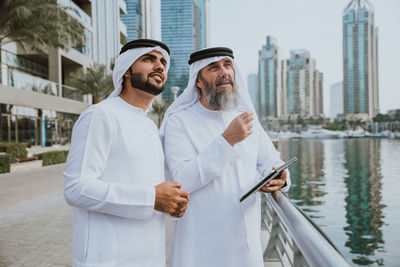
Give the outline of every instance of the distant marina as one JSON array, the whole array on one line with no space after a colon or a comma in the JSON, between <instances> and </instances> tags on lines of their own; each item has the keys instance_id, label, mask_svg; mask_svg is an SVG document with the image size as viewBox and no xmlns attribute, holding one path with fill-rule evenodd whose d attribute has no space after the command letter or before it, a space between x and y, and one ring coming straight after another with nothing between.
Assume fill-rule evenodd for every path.
<instances>
[{"instance_id":1,"label":"distant marina","mask_svg":"<svg viewBox=\"0 0 400 267\"><path fill-rule=\"evenodd\" d=\"M270 138L274 141L289 139L325 139L348 138L363 138L367 137L374 138L390 138L394 139L396 138L400 139L400 132L392 132L387 130L377 133L372 133L363 129L364 128L358 127L353 130L340 131L328 130L323 128L319 126L309 126L307 130L298 132L286 131L267 131Z\"/></svg>"}]
</instances>

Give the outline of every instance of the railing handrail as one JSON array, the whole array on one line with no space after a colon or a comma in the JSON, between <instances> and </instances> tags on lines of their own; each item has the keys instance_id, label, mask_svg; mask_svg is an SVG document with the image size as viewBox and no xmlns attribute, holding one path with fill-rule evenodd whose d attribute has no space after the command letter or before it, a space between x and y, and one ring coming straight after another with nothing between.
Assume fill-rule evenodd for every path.
<instances>
[{"instance_id":1,"label":"railing handrail","mask_svg":"<svg viewBox=\"0 0 400 267\"><path fill-rule=\"evenodd\" d=\"M64 84L60 84L56 82L45 79L39 76L36 76L32 74L19 69L14 66L1 62L1 66L10 67L14 69L12 70L16 73L20 73L27 77L28 77L33 80L31 81L36 81L41 83L50 84L56 88L57 90L54 94L50 94L46 93L44 94L50 95L57 96L70 99L75 100L82 102L84 102L83 95L83 93L79 90L73 87ZM74 92L75 93L79 94L81 96L78 98L72 98L65 95L64 94L64 89L67 89ZM38 91L32 90L23 86L21 87L17 85L9 85L9 86L24 90L37 92L42 93L44 93L42 91ZM59 95L59 93L58 88L61 87L61 95ZM7 85L7 81L6 83L2 82L0 85ZM29 84L34 86L36 85L34 84Z\"/></svg>"},{"instance_id":2,"label":"railing handrail","mask_svg":"<svg viewBox=\"0 0 400 267\"><path fill-rule=\"evenodd\" d=\"M0 63L0 64L5 66L15 68L16 70L21 72L27 75L34 77L35 79L39 79L46 82L52 83L58 85L58 83L41 77L39 76L37 76L19 69L16 67L3 62ZM77 88L69 86L64 84L60 84L61 86L75 91L80 91Z\"/></svg>"},{"instance_id":3,"label":"railing handrail","mask_svg":"<svg viewBox=\"0 0 400 267\"><path fill-rule=\"evenodd\" d=\"M4 64L9 66L12 67L23 70L29 70L39 75L40 74L44 75L47 70L46 66L30 59L23 54L17 54L13 52L6 49L0 47L0 52L4 52L5 54L6 59L2 58L1 60L1 64ZM43 70L45 70L45 72L41 72L37 70L33 69L30 68L23 65L14 65L6 63L6 62L8 59L8 54L15 58L19 59L17 60L23 60L20 62L26 62L35 66Z\"/></svg>"},{"instance_id":4,"label":"railing handrail","mask_svg":"<svg viewBox=\"0 0 400 267\"><path fill-rule=\"evenodd\" d=\"M280 219L287 228L302 254L309 265L310 266L350 266L344 258L343 256L321 230L312 223L311 219L307 218L294 203L292 203L281 191L277 191L271 194L265 194L268 201L272 206Z\"/></svg>"},{"instance_id":5,"label":"railing handrail","mask_svg":"<svg viewBox=\"0 0 400 267\"><path fill-rule=\"evenodd\" d=\"M75 91L80 92L78 89L64 84L60 85L65 88L70 89Z\"/></svg>"}]
</instances>

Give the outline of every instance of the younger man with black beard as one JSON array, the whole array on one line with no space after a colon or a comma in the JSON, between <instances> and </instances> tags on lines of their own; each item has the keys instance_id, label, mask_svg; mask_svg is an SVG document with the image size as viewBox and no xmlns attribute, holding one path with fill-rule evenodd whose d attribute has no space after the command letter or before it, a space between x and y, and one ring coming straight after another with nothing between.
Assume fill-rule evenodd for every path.
<instances>
[{"instance_id":1,"label":"younger man with black beard","mask_svg":"<svg viewBox=\"0 0 400 267\"><path fill-rule=\"evenodd\" d=\"M254 107L251 102L247 89L240 76L239 70L234 62L232 49L219 47L206 49L193 53L190 58L190 77L187 87L166 112L160 133L164 145L166 162L169 178L182 184L182 189L189 191L191 199L185 215L177 221L170 267L217 267L221 266L238 267L264 267L260 239L260 194L254 194L241 203L238 199L271 170L282 163L278 153L254 114ZM279 179L269 182L269 186L263 188L263 192L273 192L282 188L286 191L290 185L290 180L285 171Z\"/></svg>"},{"instance_id":2,"label":"younger man with black beard","mask_svg":"<svg viewBox=\"0 0 400 267\"><path fill-rule=\"evenodd\" d=\"M133 266L150 267L158 267L165 266L165 236L164 213L177 217L182 217L189 199L188 193L180 189L180 184L176 182L164 182L164 160L162 147L158 135L158 130L154 122L147 118L146 113L153 98L162 91L166 83L169 64L169 49L165 44L152 40L135 40L125 45L116 61L113 76L115 90L107 99L85 110L78 119L73 130L71 147L64 173L65 179L64 195L68 203L74 207L73 226L73 266L85 267L108 266L129 267Z\"/></svg>"}]
</instances>

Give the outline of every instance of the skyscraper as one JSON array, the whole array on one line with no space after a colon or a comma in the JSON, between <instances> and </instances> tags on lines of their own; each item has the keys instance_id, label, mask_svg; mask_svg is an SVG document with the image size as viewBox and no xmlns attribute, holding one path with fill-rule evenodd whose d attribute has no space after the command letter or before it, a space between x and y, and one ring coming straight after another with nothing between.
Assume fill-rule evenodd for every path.
<instances>
[{"instance_id":1,"label":"skyscraper","mask_svg":"<svg viewBox=\"0 0 400 267\"><path fill-rule=\"evenodd\" d=\"M343 114L343 82L337 82L339 83L332 84L330 88L330 107L329 116L333 118L337 117L338 114Z\"/></svg>"},{"instance_id":2,"label":"skyscraper","mask_svg":"<svg viewBox=\"0 0 400 267\"><path fill-rule=\"evenodd\" d=\"M258 100L258 79L257 74L249 74L247 80L248 84L248 88L249 94L251 98L253 104L258 115L259 115Z\"/></svg>"},{"instance_id":3,"label":"skyscraper","mask_svg":"<svg viewBox=\"0 0 400 267\"><path fill-rule=\"evenodd\" d=\"M155 33L154 24L155 15L154 11L156 2L151 0L125 0L122 2L126 2L126 6L127 14L121 15L122 22L126 25L127 31L127 41L143 38L155 38Z\"/></svg>"},{"instance_id":4,"label":"skyscraper","mask_svg":"<svg viewBox=\"0 0 400 267\"><path fill-rule=\"evenodd\" d=\"M258 73L259 81L259 105L260 117L275 117L280 116L283 112L282 108L283 106L283 98L284 90L282 80L282 74L280 54L280 49L277 45L276 39L270 36L266 36L266 43L259 52L259 69Z\"/></svg>"},{"instance_id":5,"label":"skyscraper","mask_svg":"<svg viewBox=\"0 0 400 267\"><path fill-rule=\"evenodd\" d=\"M169 46L171 53L171 63L166 86L163 92L163 99L170 101L174 99L173 94L170 89L173 86L178 86L180 89L178 96L187 85L189 70L188 60L191 53L202 48L206 48L209 44L209 33L208 10L209 0L161 0L161 27L162 41Z\"/></svg>"},{"instance_id":6,"label":"skyscraper","mask_svg":"<svg viewBox=\"0 0 400 267\"><path fill-rule=\"evenodd\" d=\"M367 0L352 0L346 7L343 12L343 75L344 79L343 84L344 93L343 97L344 101L344 113L349 117L355 116L357 118L367 119L375 116L379 111L379 96L378 73L378 30L374 25L374 6Z\"/></svg>"},{"instance_id":7,"label":"skyscraper","mask_svg":"<svg viewBox=\"0 0 400 267\"><path fill-rule=\"evenodd\" d=\"M287 115L316 116L323 115L323 96L322 91L323 77L322 73L317 70L315 60L311 58L309 51L302 49L290 51L291 56L289 60L285 60L283 64L285 64L284 68L287 68L287 75L286 79L287 83L286 96L286 103Z\"/></svg>"}]
</instances>

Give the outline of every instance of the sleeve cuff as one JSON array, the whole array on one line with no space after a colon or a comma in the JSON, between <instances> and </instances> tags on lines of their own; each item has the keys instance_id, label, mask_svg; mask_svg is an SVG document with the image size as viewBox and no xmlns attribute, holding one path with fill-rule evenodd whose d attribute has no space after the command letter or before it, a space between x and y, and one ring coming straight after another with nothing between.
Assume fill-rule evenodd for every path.
<instances>
[{"instance_id":1,"label":"sleeve cuff","mask_svg":"<svg viewBox=\"0 0 400 267\"><path fill-rule=\"evenodd\" d=\"M221 134L217 139L217 141L221 146L225 153L224 154L228 157L226 158L229 163L235 163L240 157L239 155L234 148L228 142Z\"/></svg>"},{"instance_id":2,"label":"sleeve cuff","mask_svg":"<svg viewBox=\"0 0 400 267\"><path fill-rule=\"evenodd\" d=\"M145 190L147 191L146 193L147 199L146 203L149 203L150 205L145 207L144 209L143 216L145 220L148 219L150 219L152 217L155 210L154 211L156 196L156 192L155 187L151 187Z\"/></svg>"}]
</instances>

